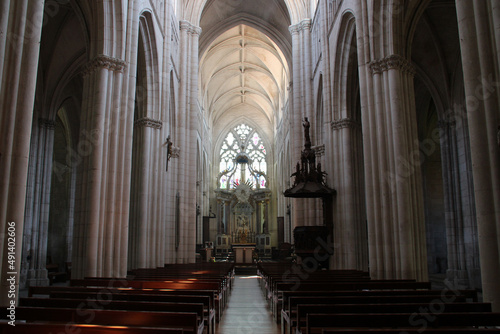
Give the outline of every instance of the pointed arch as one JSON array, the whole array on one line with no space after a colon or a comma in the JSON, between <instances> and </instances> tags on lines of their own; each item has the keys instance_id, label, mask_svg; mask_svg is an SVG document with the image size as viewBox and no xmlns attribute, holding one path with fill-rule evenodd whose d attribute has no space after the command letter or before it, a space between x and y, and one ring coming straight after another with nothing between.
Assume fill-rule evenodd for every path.
<instances>
[{"instance_id":1,"label":"pointed arch","mask_svg":"<svg viewBox=\"0 0 500 334\"><path fill-rule=\"evenodd\" d=\"M159 90L159 71L157 45L152 15L149 11L144 11L139 18L138 32L136 89L135 96L134 125L132 148L132 162L129 223L129 236L128 269L133 269L141 267L153 267L162 261L161 247L156 247L156 240L162 240L161 234L164 230L161 225L161 221L157 219L158 211L156 204L161 196L161 192L153 191L162 178L157 172L164 169L158 167L163 162L154 152L159 150L158 146L162 143L160 137L163 124L161 120L161 98Z\"/></svg>"},{"instance_id":2,"label":"pointed arch","mask_svg":"<svg viewBox=\"0 0 500 334\"><path fill-rule=\"evenodd\" d=\"M338 30L339 34L335 51L334 71L332 76L333 98L334 103L331 127L333 144L333 155L339 163L334 163L332 177L338 191L344 195L335 199L334 206L335 221L339 221L336 227L335 240L340 246L334 257L335 266L339 268L364 270L368 270L368 253L365 198L363 137L361 119L359 86L358 57L356 30L356 19L352 12L346 10L341 17Z\"/></svg>"}]
</instances>

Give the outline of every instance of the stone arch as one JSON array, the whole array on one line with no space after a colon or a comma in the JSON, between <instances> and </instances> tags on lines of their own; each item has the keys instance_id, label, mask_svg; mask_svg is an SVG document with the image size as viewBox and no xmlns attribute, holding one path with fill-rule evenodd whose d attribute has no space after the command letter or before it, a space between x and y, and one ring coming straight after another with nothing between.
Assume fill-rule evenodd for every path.
<instances>
[{"instance_id":1,"label":"stone arch","mask_svg":"<svg viewBox=\"0 0 500 334\"><path fill-rule=\"evenodd\" d=\"M159 159L158 154L151 154L162 149L157 147L162 145L161 130L163 126L161 119L159 83L158 75L159 71L157 47L152 17L150 11L143 11L139 18L137 52L137 67L132 150L132 164L130 202L129 229L128 240L129 240L128 269L134 269L140 267L152 267L161 262L161 247L156 247L156 239L162 235L163 228L159 225L159 220L152 218L157 216L157 209L154 204L160 195L154 189L161 181L161 177L157 171L165 169L159 166L164 165L163 159Z\"/></svg>"},{"instance_id":2,"label":"stone arch","mask_svg":"<svg viewBox=\"0 0 500 334\"><path fill-rule=\"evenodd\" d=\"M184 6L181 16L182 16L182 19L186 20L196 25L199 25L201 19L201 15L205 6L210 0L189 0ZM288 8L289 14L291 18L292 24L296 24L302 20L309 17L307 5L307 1L297 0L283 0ZM233 6L237 6L239 2L245 0L230 0ZM230 3L225 5L231 5Z\"/></svg>"},{"instance_id":3,"label":"stone arch","mask_svg":"<svg viewBox=\"0 0 500 334\"><path fill-rule=\"evenodd\" d=\"M66 262L71 262L74 207L76 188L76 173L81 164L82 157L87 155L92 145L90 141L78 140L83 89L80 73L85 66L88 53L88 33L83 24L81 12L75 4L64 6L57 2L46 2L43 10L46 20L43 25L40 43L40 50L31 135L29 170L27 184L24 232L22 248L23 252L20 278L21 286L43 284L49 284L49 278L46 267L50 263L57 267L57 271L66 271Z\"/></svg>"},{"instance_id":4,"label":"stone arch","mask_svg":"<svg viewBox=\"0 0 500 334\"><path fill-rule=\"evenodd\" d=\"M421 158L422 180L424 195L428 267L430 274L443 276L458 287L480 288L479 245L474 199L472 165L468 124L460 47L459 31L455 3L451 2L444 4L428 0L411 9L406 29L410 38L406 46L407 56L411 58L416 71L414 83L417 115ZM426 51L421 50L425 44Z\"/></svg>"},{"instance_id":5,"label":"stone arch","mask_svg":"<svg viewBox=\"0 0 500 334\"><path fill-rule=\"evenodd\" d=\"M333 156L335 160L333 164L333 182L339 192L344 195L334 199L334 211L335 219L338 223L334 237L336 241L340 246L333 259L334 266L338 268L368 270L368 253L365 198L364 165L364 152L360 100L360 87L357 44L356 19L352 12L346 10L340 19L339 32L335 53L334 71L332 75L333 99L334 103L331 127L333 138Z\"/></svg>"},{"instance_id":6,"label":"stone arch","mask_svg":"<svg viewBox=\"0 0 500 334\"><path fill-rule=\"evenodd\" d=\"M148 11L144 11L139 18L139 38L137 60L137 76L136 95L139 111L139 117L149 117L155 119L160 119L160 88L158 75L159 69L158 50L153 22L152 14Z\"/></svg>"},{"instance_id":7,"label":"stone arch","mask_svg":"<svg viewBox=\"0 0 500 334\"><path fill-rule=\"evenodd\" d=\"M334 113L332 119L352 118L352 115L349 114L348 109L352 102L351 99L351 84L353 77L352 73L356 70L352 68L358 61L353 61L353 57L357 57L356 32L356 20L354 16L351 12L347 12L343 15L339 30L343 36L339 37L337 44L335 63L334 68L335 70L333 78L333 100L334 105L332 109Z\"/></svg>"}]
</instances>

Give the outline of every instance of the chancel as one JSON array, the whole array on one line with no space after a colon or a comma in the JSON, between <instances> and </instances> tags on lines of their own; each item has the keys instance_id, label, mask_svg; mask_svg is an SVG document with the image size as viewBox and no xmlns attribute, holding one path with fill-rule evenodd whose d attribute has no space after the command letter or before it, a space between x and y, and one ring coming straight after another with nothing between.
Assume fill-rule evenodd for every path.
<instances>
[{"instance_id":1,"label":"chancel","mask_svg":"<svg viewBox=\"0 0 500 334\"><path fill-rule=\"evenodd\" d=\"M29 333L60 332L65 318L85 322L73 309L81 300L97 300L96 290L109 285L113 303L97 312L94 323L78 324L78 331L112 333L108 325L127 327L128 333L154 333L154 325L175 332L238 333L237 323L258 333L341 331L341 323L353 331L361 323L415 333L402 314L428 306L440 291L457 291L456 298L437 315L434 327L452 331L453 324L466 331L500 326L500 5L498 0L0 0L0 306L16 306L15 317ZM317 309L311 304L355 304L344 309L364 319L339 316L337 305ZM259 328L249 315L262 314L268 327ZM372 310L387 314L372 320ZM31 308L54 308L42 313ZM37 314L51 323L40 324ZM349 291L349 296L339 296L339 290ZM402 302L401 290L410 298ZM177 312L179 317L160 313Z\"/></svg>"}]
</instances>

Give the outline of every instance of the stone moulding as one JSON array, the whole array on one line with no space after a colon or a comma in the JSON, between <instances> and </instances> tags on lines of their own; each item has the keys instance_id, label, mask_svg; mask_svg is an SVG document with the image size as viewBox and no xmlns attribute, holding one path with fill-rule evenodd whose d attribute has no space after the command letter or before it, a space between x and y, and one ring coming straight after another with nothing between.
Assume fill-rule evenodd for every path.
<instances>
[{"instance_id":1,"label":"stone moulding","mask_svg":"<svg viewBox=\"0 0 500 334\"><path fill-rule=\"evenodd\" d=\"M409 74L413 76L415 75L415 71L414 67L410 61L403 57L398 55L393 55L377 60L372 61L368 64L372 75L380 74L391 69L399 70Z\"/></svg>"},{"instance_id":2,"label":"stone moulding","mask_svg":"<svg viewBox=\"0 0 500 334\"><path fill-rule=\"evenodd\" d=\"M153 119L145 117L143 118L141 118L135 121L135 126L138 127L149 127L155 129L161 129L162 127L162 121Z\"/></svg>"},{"instance_id":3,"label":"stone moulding","mask_svg":"<svg viewBox=\"0 0 500 334\"><path fill-rule=\"evenodd\" d=\"M360 123L356 122L349 118L345 118L343 119L335 120L331 122L331 129L334 130L339 130L345 128L352 128L352 129L360 127Z\"/></svg>"},{"instance_id":4,"label":"stone moulding","mask_svg":"<svg viewBox=\"0 0 500 334\"><path fill-rule=\"evenodd\" d=\"M51 130L55 129L56 123L54 120L47 119L43 118L39 118L38 121L38 123L41 128L45 128Z\"/></svg>"},{"instance_id":5,"label":"stone moulding","mask_svg":"<svg viewBox=\"0 0 500 334\"><path fill-rule=\"evenodd\" d=\"M98 55L88 63L85 67L83 71L83 75L88 75L92 73L98 69L103 68L113 71L119 72L123 72L127 65L126 61L116 58L104 55Z\"/></svg>"}]
</instances>

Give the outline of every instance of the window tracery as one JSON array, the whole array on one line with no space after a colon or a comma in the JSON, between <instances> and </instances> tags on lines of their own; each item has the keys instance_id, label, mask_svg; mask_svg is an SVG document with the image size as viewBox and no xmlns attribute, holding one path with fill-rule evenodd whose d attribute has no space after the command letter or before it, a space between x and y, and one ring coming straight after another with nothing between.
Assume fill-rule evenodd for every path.
<instances>
[{"instance_id":1,"label":"window tracery","mask_svg":"<svg viewBox=\"0 0 500 334\"><path fill-rule=\"evenodd\" d=\"M254 189L267 187L267 179L266 175L267 171L266 150L264 143L257 131L245 124L240 124L232 129L228 134L221 145L218 184L218 188L231 190L243 183Z\"/></svg>"}]
</instances>

